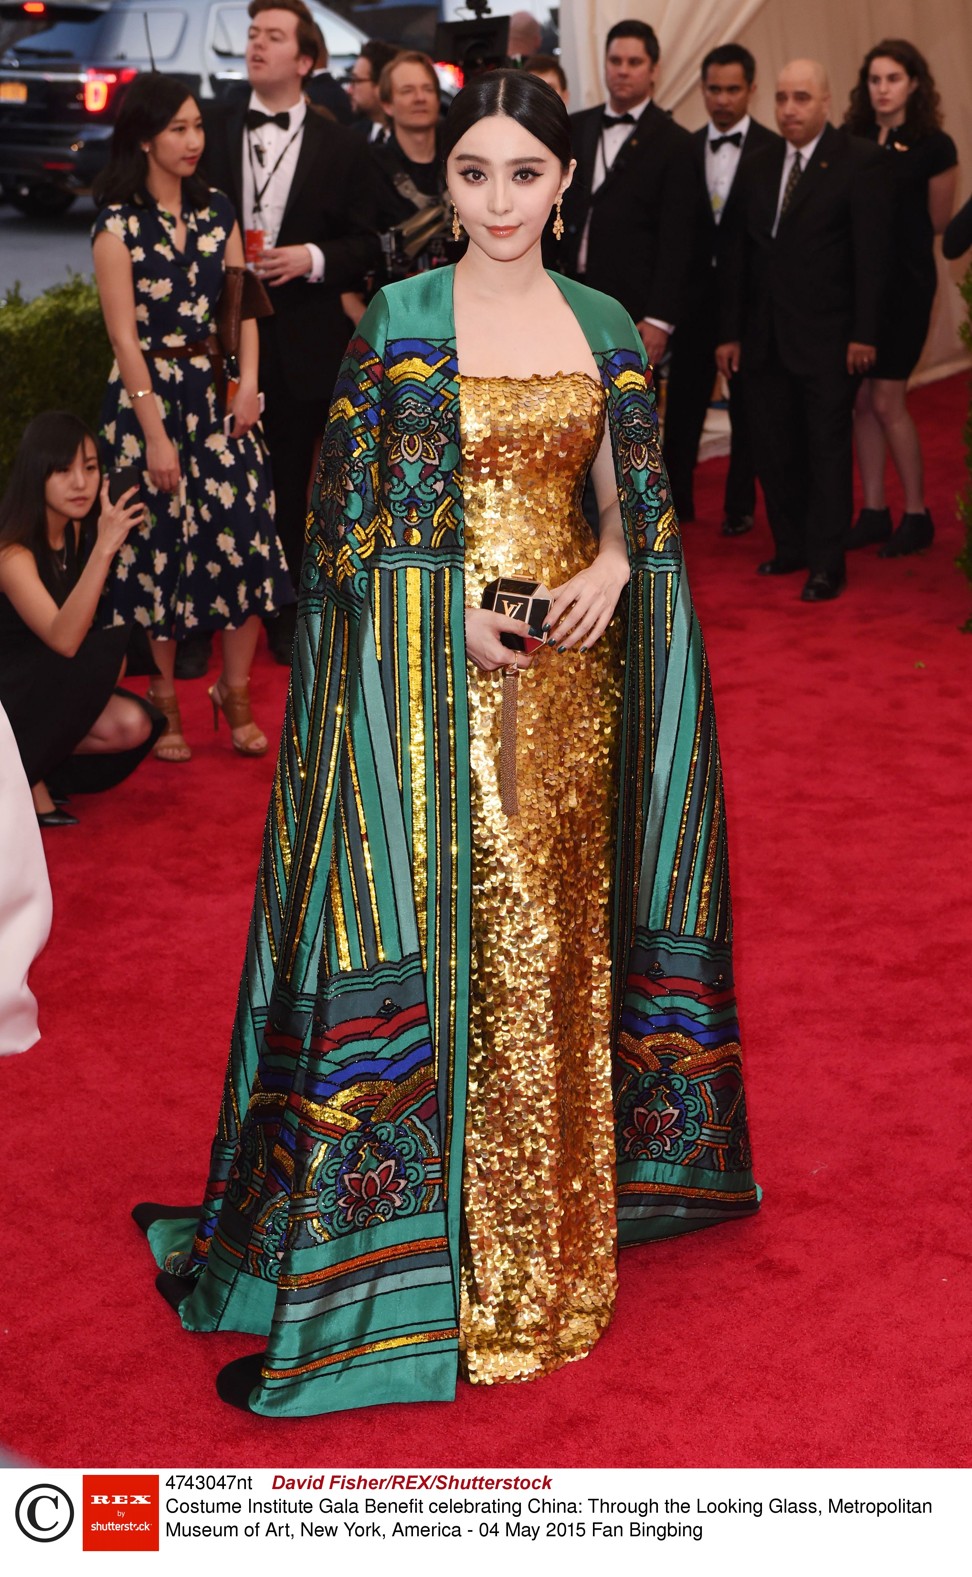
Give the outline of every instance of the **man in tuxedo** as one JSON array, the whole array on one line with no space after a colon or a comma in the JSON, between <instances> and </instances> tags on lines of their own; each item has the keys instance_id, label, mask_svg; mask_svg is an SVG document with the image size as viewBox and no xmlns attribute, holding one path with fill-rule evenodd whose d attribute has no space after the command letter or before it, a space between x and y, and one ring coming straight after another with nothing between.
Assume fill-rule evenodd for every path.
<instances>
[{"instance_id":1,"label":"man in tuxedo","mask_svg":"<svg viewBox=\"0 0 972 1577\"><path fill-rule=\"evenodd\" d=\"M858 378L874 362L879 312L887 274L892 194L887 160L875 145L829 124L830 93L824 68L813 60L795 60L781 71L775 97L777 123L785 143L761 149L739 169L736 200L721 225L721 324L717 363L727 376L743 376L759 477L775 542L775 555L758 567L761 574L773 576L809 570L801 595L806 602L832 601L844 587L844 546L852 515L852 412Z\"/></svg>"},{"instance_id":2,"label":"man in tuxedo","mask_svg":"<svg viewBox=\"0 0 972 1577\"><path fill-rule=\"evenodd\" d=\"M295 586L299 582L311 472L350 327L341 305L341 292L351 289L381 261L371 167L366 141L318 112L304 98L304 83L318 56L314 24L303 0L250 0L247 50L248 100L216 108L207 131L206 165L210 181L230 194L246 237L248 262L267 287L275 315L260 320L260 386L266 397L264 429L270 454L277 507L277 527ZM280 662L289 662L294 618L282 614L267 627L271 650Z\"/></svg>"},{"instance_id":3,"label":"man in tuxedo","mask_svg":"<svg viewBox=\"0 0 972 1577\"><path fill-rule=\"evenodd\" d=\"M701 64L701 89L709 117L707 125L692 135L693 149L701 176L699 222L701 250L693 276L691 297L672 340L665 415L664 455L678 519L683 523L694 518L693 476L702 431L716 375L715 352L718 340L717 271L722 220L732 204L738 168L760 148L779 144L778 135L752 118L749 107L756 88L756 62L751 52L737 43L728 43L710 50ZM724 494L723 535L738 536L752 529L755 506L755 470L744 406L744 386L740 379L730 381L731 453Z\"/></svg>"},{"instance_id":4,"label":"man in tuxedo","mask_svg":"<svg viewBox=\"0 0 972 1577\"><path fill-rule=\"evenodd\" d=\"M572 115L572 135L577 167L562 204L564 233L560 247L549 251L554 267L620 300L637 323L650 363L660 363L682 310L697 222L700 175L689 135L652 101L660 46L650 25L634 20L617 23L607 34L604 75L609 102Z\"/></svg>"}]
</instances>

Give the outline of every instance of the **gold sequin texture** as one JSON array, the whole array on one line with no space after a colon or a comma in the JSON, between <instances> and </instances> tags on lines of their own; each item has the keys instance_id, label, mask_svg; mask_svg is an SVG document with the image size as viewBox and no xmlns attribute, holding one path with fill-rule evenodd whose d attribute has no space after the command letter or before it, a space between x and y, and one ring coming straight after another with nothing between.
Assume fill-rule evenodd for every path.
<instances>
[{"instance_id":1,"label":"gold sequin texture","mask_svg":"<svg viewBox=\"0 0 972 1577\"><path fill-rule=\"evenodd\" d=\"M622 695L620 639L616 620L587 654L542 648L519 681L516 763L519 815L508 819L501 809L499 779L503 679L469 666L473 848L472 998L461 1256L460 1348L464 1373L474 1383L524 1380L585 1356L610 1321L616 1294L615 1184L610 1051L610 905L613 857L614 773ZM580 509L584 479L603 435L605 406L601 384L582 373L524 379L462 378L461 400L467 606L478 606L485 585L499 575L523 575L554 589L593 561L597 545Z\"/></svg>"}]
</instances>

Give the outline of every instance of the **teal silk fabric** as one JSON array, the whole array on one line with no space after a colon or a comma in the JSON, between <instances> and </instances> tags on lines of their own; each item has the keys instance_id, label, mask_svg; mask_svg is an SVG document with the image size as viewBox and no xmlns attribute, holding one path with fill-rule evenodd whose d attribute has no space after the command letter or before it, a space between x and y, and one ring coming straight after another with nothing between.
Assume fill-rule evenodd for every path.
<instances>
[{"instance_id":1,"label":"teal silk fabric","mask_svg":"<svg viewBox=\"0 0 972 1577\"><path fill-rule=\"evenodd\" d=\"M188 1330L243 1329L267 1335L263 1372L250 1407L267 1415L311 1414L392 1401L451 1399L457 1379L459 1238L470 967L471 851L458 382L450 268L389 286L373 302L349 348L336 389L312 503L290 690L205 1201L198 1219L156 1222L149 1237L160 1266L195 1282L179 1312ZM630 561L624 707L620 756L613 941L618 1218L622 1244L678 1233L752 1213L759 1203L751 1169L731 960L731 917L723 787L707 663L682 564L679 535L659 450L655 407L637 329L615 301L553 275L584 331L602 378Z\"/></svg>"}]
</instances>

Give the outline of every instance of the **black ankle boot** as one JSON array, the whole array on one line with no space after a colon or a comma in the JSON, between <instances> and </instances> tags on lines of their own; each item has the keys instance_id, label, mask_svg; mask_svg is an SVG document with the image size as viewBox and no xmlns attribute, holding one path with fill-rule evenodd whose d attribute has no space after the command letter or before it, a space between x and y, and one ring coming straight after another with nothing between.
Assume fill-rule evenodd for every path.
<instances>
[{"instance_id":1,"label":"black ankle boot","mask_svg":"<svg viewBox=\"0 0 972 1577\"><path fill-rule=\"evenodd\" d=\"M878 510L862 508L854 525L851 529L846 542L846 548L852 550L862 548L880 542L885 542L892 536L892 523L890 510L886 507Z\"/></svg>"},{"instance_id":2,"label":"black ankle boot","mask_svg":"<svg viewBox=\"0 0 972 1577\"><path fill-rule=\"evenodd\" d=\"M931 545L934 535L934 527L928 510L923 513L905 513L891 539L880 551L878 556L882 558L893 558L909 555L923 550Z\"/></svg>"}]
</instances>

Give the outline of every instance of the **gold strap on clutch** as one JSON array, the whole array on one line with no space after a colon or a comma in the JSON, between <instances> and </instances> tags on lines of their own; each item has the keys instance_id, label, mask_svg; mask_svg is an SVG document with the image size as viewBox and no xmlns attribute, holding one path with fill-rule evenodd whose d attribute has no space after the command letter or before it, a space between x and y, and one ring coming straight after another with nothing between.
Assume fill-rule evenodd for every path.
<instances>
[{"instance_id":1,"label":"gold strap on clutch","mask_svg":"<svg viewBox=\"0 0 972 1577\"><path fill-rule=\"evenodd\" d=\"M505 815L510 819L518 816L519 809L518 804L516 774L516 747L519 668L514 664L503 670L503 687L499 776L500 805Z\"/></svg>"}]
</instances>

